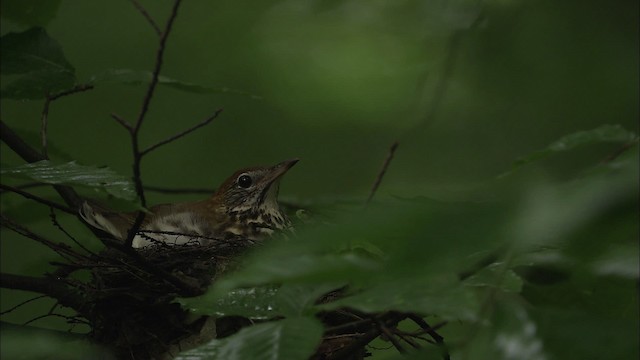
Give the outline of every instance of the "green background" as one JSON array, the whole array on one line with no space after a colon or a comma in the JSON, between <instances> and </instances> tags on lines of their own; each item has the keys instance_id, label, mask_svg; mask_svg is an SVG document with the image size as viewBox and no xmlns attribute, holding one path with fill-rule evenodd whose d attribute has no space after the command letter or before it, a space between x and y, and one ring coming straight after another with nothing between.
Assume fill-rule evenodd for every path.
<instances>
[{"instance_id":1,"label":"green background","mask_svg":"<svg viewBox=\"0 0 640 360\"><path fill-rule=\"evenodd\" d=\"M283 179L282 198L302 204L365 199L392 142L399 141L399 148L379 191L378 198L422 196L442 200L487 200L538 181L557 182L579 176L585 168L603 160L621 144L603 144L581 148L531 165L503 179L495 180L518 158L539 150L566 134L616 123L638 134L638 1L506 1L184 1L168 41L162 74L178 80L227 91L197 94L159 86L140 134L143 146L155 143L210 116L219 107L225 110L212 124L147 156L142 165L143 181L150 186L214 188L239 167L273 163L297 156L302 161ZM108 69L152 70L158 37L129 1L4 1L0 34L23 31L32 25L44 25L49 35L60 43L81 84ZM49 131L52 159L109 167L124 175L131 175L131 153L128 135L109 115L114 112L131 121L137 117L146 87L104 83L93 90L56 100L50 108ZM51 252L29 241L11 239L3 230L1 271L40 275ZM2 100L1 119L13 128L28 134L31 144L36 146L43 101ZM51 232L47 209L34 208L15 195L2 195L3 211L42 233ZM172 1L140 1L162 27ZM7 317L7 321L25 321L48 306L34 305ZM147 194L149 204L193 199L201 196ZM2 310L28 297L2 290ZM17 165L23 163L2 143L2 165ZM79 236L90 234L72 219L60 216L64 225ZM38 325L60 327L60 321L43 319ZM18 18L19 8L30 10L27 17ZM45 188L34 192L54 198Z\"/></svg>"}]
</instances>

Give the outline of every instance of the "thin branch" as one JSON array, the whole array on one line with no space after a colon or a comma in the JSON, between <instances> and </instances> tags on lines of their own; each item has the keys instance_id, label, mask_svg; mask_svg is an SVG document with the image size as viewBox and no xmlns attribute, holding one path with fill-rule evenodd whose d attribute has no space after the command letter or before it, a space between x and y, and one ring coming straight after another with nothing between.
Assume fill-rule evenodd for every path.
<instances>
[{"instance_id":1,"label":"thin branch","mask_svg":"<svg viewBox=\"0 0 640 360\"><path fill-rule=\"evenodd\" d=\"M25 142L2 121L0 121L0 138L18 155L26 161L30 163L46 160L42 155ZM73 189L67 186L53 185L54 188L71 208L77 209L82 202L82 200Z\"/></svg>"},{"instance_id":2,"label":"thin branch","mask_svg":"<svg viewBox=\"0 0 640 360\"><path fill-rule=\"evenodd\" d=\"M47 94L41 117L41 136L42 156L48 159L47 142L47 128L49 108L51 103L52 102L62 97L70 95L75 93L87 91L93 89L93 85L84 84L80 84L72 88L53 95Z\"/></svg>"},{"instance_id":3,"label":"thin branch","mask_svg":"<svg viewBox=\"0 0 640 360\"><path fill-rule=\"evenodd\" d=\"M87 334L76 333L72 333L67 331L61 331L30 326L19 325L3 321L0 321L0 332L5 333L5 331L20 332L25 334L29 333L35 336L40 336L44 335L48 337L54 336L59 338L71 340L86 340Z\"/></svg>"},{"instance_id":4,"label":"thin branch","mask_svg":"<svg viewBox=\"0 0 640 360\"><path fill-rule=\"evenodd\" d=\"M446 322L439 324L435 327L431 327L423 318L415 314L409 314L408 317L410 319L424 330L428 334L429 334L441 349L442 353L443 360L450 360L450 355L447 347L444 341L444 338L436 332L436 329L446 324Z\"/></svg>"},{"instance_id":5,"label":"thin branch","mask_svg":"<svg viewBox=\"0 0 640 360\"><path fill-rule=\"evenodd\" d=\"M174 4L164 29L160 38L159 45L156 55L156 60L151 81L149 85L138 117L134 127L134 132L137 134L143 122L148 110L150 102L154 94L157 85L160 72L162 67L164 54L166 47L166 42L170 33L180 5L183 0L175 0Z\"/></svg>"},{"instance_id":6,"label":"thin branch","mask_svg":"<svg viewBox=\"0 0 640 360\"><path fill-rule=\"evenodd\" d=\"M111 117L115 120L127 130L131 133L133 132L133 128L131 124L128 123L128 122L118 115L112 112Z\"/></svg>"},{"instance_id":7,"label":"thin branch","mask_svg":"<svg viewBox=\"0 0 640 360\"><path fill-rule=\"evenodd\" d=\"M77 93L91 90L95 87L93 85L85 84L79 84L72 88L50 96L51 101L54 101L62 97L63 97Z\"/></svg>"},{"instance_id":8,"label":"thin branch","mask_svg":"<svg viewBox=\"0 0 640 360\"><path fill-rule=\"evenodd\" d=\"M68 207L46 199L37 196L21 190L17 188L2 184L0 184L0 189L7 192L15 193L24 197L28 199L33 200L40 203L56 209L73 215L77 215L76 211Z\"/></svg>"},{"instance_id":9,"label":"thin branch","mask_svg":"<svg viewBox=\"0 0 640 360\"><path fill-rule=\"evenodd\" d=\"M373 185L370 193L367 199L366 204L370 203L376 192L388 168L396 150L399 144L396 140L391 146L389 150L388 154L378 175Z\"/></svg>"},{"instance_id":10,"label":"thin branch","mask_svg":"<svg viewBox=\"0 0 640 360\"><path fill-rule=\"evenodd\" d=\"M130 132L133 156L133 178L137 194L140 200L140 205L146 208L146 200L141 175L141 166L142 154L140 150L139 143L138 134L148 111L150 103L158 83L159 74L162 67L163 59L166 46L166 42L170 33L180 5L183 0L175 0L164 30L160 38L158 49L156 55L156 60L151 81L148 87L137 119ZM125 245L131 247L135 236L146 216L145 212L139 212L132 226L127 235Z\"/></svg>"},{"instance_id":11,"label":"thin branch","mask_svg":"<svg viewBox=\"0 0 640 360\"><path fill-rule=\"evenodd\" d=\"M47 145L47 126L48 114L51 101L51 97L47 95L44 105L41 117L41 132L40 130L41 140L42 156L48 160Z\"/></svg>"},{"instance_id":12,"label":"thin branch","mask_svg":"<svg viewBox=\"0 0 640 360\"><path fill-rule=\"evenodd\" d=\"M400 353L406 353L406 351L402 346L393 333L380 321L376 319L374 319L376 325L380 330L393 345Z\"/></svg>"},{"instance_id":13,"label":"thin branch","mask_svg":"<svg viewBox=\"0 0 640 360\"><path fill-rule=\"evenodd\" d=\"M33 297L21 302L7 310L0 312L0 315L5 315L29 303L33 301L41 299L47 297L46 295L38 295L40 296Z\"/></svg>"},{"instance_id":14,"label":"thin branch","mask_svg":"<svg viewBox=\"0 0 640 360\"><path fill-rule=\"evenodd\" d=\"M98 255L87 248L83 245L74 237L62 227L62 226L58 221L55 212L53 208L50 208L50 218L52 221L53 225L57 228L62 232L78 246L83 250L94 257L98 257Z\"/></svg>"},{"instance_id":15,"label":"thin branch","mask_svg":"<svg viewBox=\"0 0 640 360\"><path fill-rule=\"evenodd\" d=\"M129 0L133 5L136 8L152 27L158 36L162 35L162 31L161 30L157 24L144 7L136 0Z\"/></svg>"},{"instance_id":16,"label":"thin branch","mask_svg":"<svg viewBox=\"0 0 640 360\"><path fill-rule=\"evenodd\" d=\"M79 292L69 288L65 282L55 278L41 278L4 273L0 273L0 287L10 289L28 291L42 294L54 298L63 306L72 308L80 314L83 315L86 311L87 304Z\"/></svg>"},{"instance_id":17,"label":"thin branch","mask_svg":"<svg viewBox=\"0 0 640 360\"><path fill-rule=\"evenodd\" d=\"M46 246L67 260L73 262L67 257L72 257L81 260L86 260L87 258L77 253L66 244L62 243L56 243L43 237L16 223L8 218L3 213L0 217L0 224L13 231L23 236L36 241Z\"/></svg>"},{"instance_id":18,"label":"thin branch","mask_svg":"<svg viewBox=\"0 0 640 360\"><path fill-rule=\"evenodd\" d=\"M140 156L143 156L161 146L165 145L178 139L202 127L207 125L217 118L222 111L222 109L217 109L215 113L200 123L192 127L170 137L155 144L140 152Z\"/></svg>"}]
</instances>

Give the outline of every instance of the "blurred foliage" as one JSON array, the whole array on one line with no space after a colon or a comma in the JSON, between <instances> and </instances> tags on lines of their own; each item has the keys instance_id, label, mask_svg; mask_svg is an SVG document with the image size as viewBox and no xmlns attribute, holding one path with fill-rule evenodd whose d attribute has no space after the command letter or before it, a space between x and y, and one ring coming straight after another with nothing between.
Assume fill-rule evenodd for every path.
<instances>
[{"instance_id":1,"label":"blurred foliage","mask_svg":"<svg viewBox=\"0 0 640 360\"><path fill-rule=\"evenodd\" d=\"M212 188L237 168L299 156L304 161L283 180L283 198L307 210L294 238L274 240L248 255L241 270L221 279L203 297L178 300L198 314L241 315L258 321L285 318L253 326L185 354L184 358L223 359L302 359L310 355L323 334L314 314L345 306L363 311L417 311L437 321L450 321L441 329L454 359L638 359L638 183L638 1L488 1L308 1L212 2L192 0L183 5L168 43L160 84L141 132L142 144L152 144L191 125L222 107L226 110L218 121L146 157L142 169L145 185ZM82 84L93 84L96 89L52 102L48 122L50 163L27 166L2 143L2 184L23 185L15 173L40 181L104 188L112 196L129 198L131 165L129 137L108 115L115 112L129 120L137 116L157 44L156 34L129 2L101 2L4 0L1 5L2 119L38 149L43 97ZM40 275L50 269L51 253L2 229L2 272ZM7 192L1 195L2 212L51 238L66 239L51 227L47 210ZM48 335L31 335L28 347L21 335L8 342L3 332L2 357L33 356L66 349L66 342ZM395 139L401 144L373 204L362 206L388 146ZM2 317L9 322L22 323L48 311L48 302L40 307L28 306ZM374 349L374 358L439 358L439 350L430 346L405 356ZM169 1L140 1L160 25L166 19ZM58 215L68 232L95 244L89 232L69 216ZM197 195L148 194L149 203L189 200ZM2 311L24 300L24 295L2 289ZM322 304L316 301L329 291L348 284L341 299ZM67 330L67 325L49 317L37 325ZM50 188L27 189L47 199L57 198Z\"/></svg>"}]
</instances>

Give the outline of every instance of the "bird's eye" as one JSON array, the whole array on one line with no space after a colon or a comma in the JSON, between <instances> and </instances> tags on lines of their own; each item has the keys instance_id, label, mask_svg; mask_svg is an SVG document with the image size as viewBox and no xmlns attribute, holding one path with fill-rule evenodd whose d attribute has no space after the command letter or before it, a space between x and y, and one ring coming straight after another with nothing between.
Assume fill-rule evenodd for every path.
<instances>
[{"instance_id":1,"label":"bird's eye","mask_svg":"<svg viewBox=\"0 0 640 360\"><path fill-rule=\"evenodd\" d=\"M245 174L243 174L238 177L237 182L238 186L242 188L249 188L252 184L252 179L249 175Z\"/></svg>"}]
</instances>

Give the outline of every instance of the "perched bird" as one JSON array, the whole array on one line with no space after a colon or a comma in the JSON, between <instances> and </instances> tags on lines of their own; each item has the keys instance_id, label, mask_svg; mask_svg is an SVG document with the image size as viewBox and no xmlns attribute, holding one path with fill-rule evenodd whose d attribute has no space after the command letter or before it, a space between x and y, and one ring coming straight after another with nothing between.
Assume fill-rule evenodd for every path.
<instances>
[{"instance_id":1,"label":"perched bird","mask_svg":"<svg viewBox=\"0 0 640 360\"><path fill-rule=\"evenodd\" d=\"M270 167L253 167L239 170L226 180L210 198L201 201L172 204L162 204L151 207L133 240L132 246L138 248L160 243L173 244L183 244L193 242L207 244L211 241L237 236L255 240L259 240L279 229L289 228L292 224L278 205L277 198L281 178L299 159L291 159ZM80 210L80 214L87 223L110 234L117 239L125 241L138 213L121 213L109 211L85 202Z\"/></svg>"}]
</instances>

